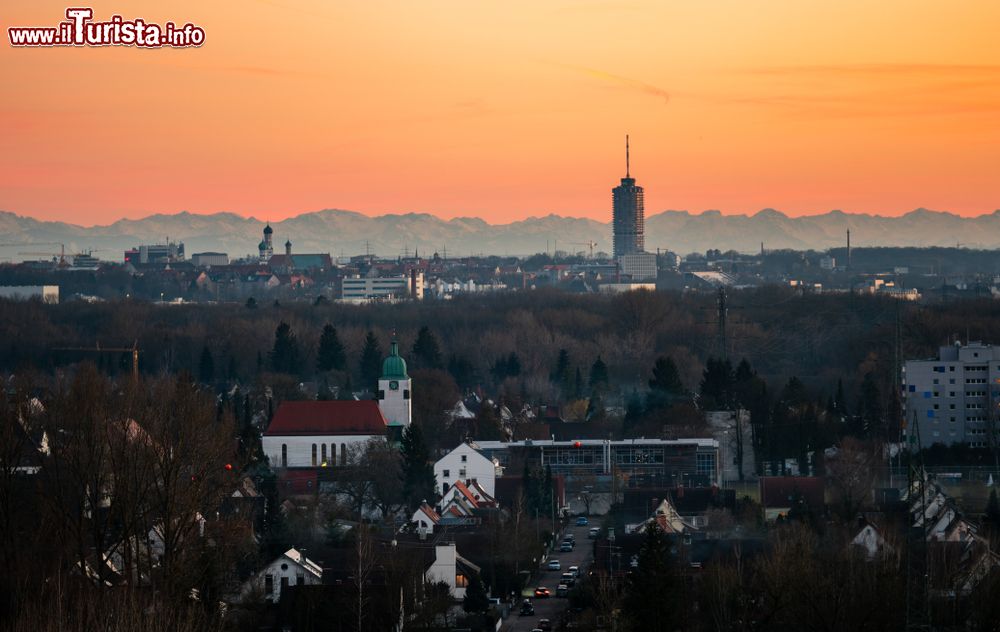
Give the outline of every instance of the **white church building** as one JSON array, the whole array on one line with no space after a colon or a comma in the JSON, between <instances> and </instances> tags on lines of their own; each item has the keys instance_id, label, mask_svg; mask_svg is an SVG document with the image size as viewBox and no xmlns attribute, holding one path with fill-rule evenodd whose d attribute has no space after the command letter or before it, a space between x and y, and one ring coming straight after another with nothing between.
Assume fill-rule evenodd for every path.
<instances>
[{"instance_id":1,"label":"white church building","mask_svg":"<svg viewBox=\"0 0 1000 632\"><path fill-rule=\"evenodd\" d=\"M378 382L378 400L314 401L285 401L279 406L262 438L263 449L272 467L290 468L338 467L348 465L364 444L373 438L384 438L389 427L407 428L411 421L411 381L408 375L405 361L399 355L397 342L393 339L390 355L383 361L382 374Z\"/></svg>"}]
</instances>

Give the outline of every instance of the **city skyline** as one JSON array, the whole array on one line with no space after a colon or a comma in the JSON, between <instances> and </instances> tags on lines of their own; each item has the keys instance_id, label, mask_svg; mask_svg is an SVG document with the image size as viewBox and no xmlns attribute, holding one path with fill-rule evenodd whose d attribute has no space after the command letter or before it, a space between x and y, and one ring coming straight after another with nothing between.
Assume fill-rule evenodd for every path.
<instances>
[{"instance_id":1,"label":"city skyline","mask_svg":"<svg viewBox=\"0 0 1000 632\"><path fill-rule=\"evenodd\" d=\"M0 64L4 66L0 208L30 217L91 225L185 210L201 214L229 212L277 221L311 209L340 208L371 214L426 212L444 218L474 216L501 223L550 214L607 219L607 180L620 172L620 139L627 131L642 143L634 152L649 212L716 209L729 216L774 207L793 217L832 211L898 216L921 206L971 217L1000 208L1000 186L992 169L1000 160L1000 51L993 44L992 26L1000 21L1000 6L982 1L943 10L938 3L892 1L873 7L859 1L820 6L776 0L763 9L729 1L706 6L654 2L514 3L473 7L443 0L420 4L263 1L200 3L184 0L167 5L145 1L93 6L97 20L121 13L155 22L193 22L206 30L201 48L144 51L129 47L29 49L0 46ZM47 25L63 19L65 5L46 0L5 6L5 25ZM608 29L614 21L631 24L628 29Z\"/></svg>"}]
</instances>

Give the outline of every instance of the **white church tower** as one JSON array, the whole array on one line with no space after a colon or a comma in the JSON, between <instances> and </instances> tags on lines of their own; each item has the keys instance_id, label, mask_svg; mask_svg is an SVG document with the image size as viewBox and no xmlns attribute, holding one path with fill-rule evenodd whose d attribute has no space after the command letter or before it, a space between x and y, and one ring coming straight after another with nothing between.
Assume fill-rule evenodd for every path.
<instances>
[{"instance_id":1,"label":"white church tower","mask_svg":"<svg viewBox=\"0 0 1000 632\"><path fill-rule=\"evenodd\" d=\"M390 426L408 427L411 422L411 381L407 373L406 363L399 355L397 341L393 338L390 355L384 360L382 367L382 373L378 383L378 401L379 407Z\"/></svg>"}]
</instances>

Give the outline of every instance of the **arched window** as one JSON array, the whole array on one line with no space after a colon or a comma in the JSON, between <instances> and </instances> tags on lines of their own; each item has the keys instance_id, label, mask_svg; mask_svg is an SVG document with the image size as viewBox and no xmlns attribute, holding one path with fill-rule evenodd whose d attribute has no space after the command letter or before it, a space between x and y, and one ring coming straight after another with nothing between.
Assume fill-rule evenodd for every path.
<instances>
[{"instance_id":1,"label":"arched window","mask_svg":"<svg viewBox=\"0 0 1000 632\"><path fill-rule=\"evenodd\" d=\"M337 458L336 443L330 443L330 465L334 467L337 463Z\"/></svg>"},{"instance_id":2,"label":"arched window","mask_svg":"<svg viewBox=\"0 0 1000 632\"><path fill-rule=\"evenodd\" d=\"M321 465L326 465L327 463L327 448L326 444L321 444Z\"/></svg>"},{"instance_id":3,"label":"arched window","mask_svg":"<svg viewBox=\"0 0 1000 632\"><path fill-rule=\"evenodd\" d=\"M287 467L287 444L282 444L281 449L281 467Z\"/></svg>"},{"instance_id":4,"label":"arched window","mask_svg":"<svg viewBox=\"0 0 1000 632\"><path fill-rule=\"evenodd\" d=\"M311 465L315 467L317 464L317 445L312 443L311 450Z\"/></svg>"},{"instance_id":5,"label":"arched window","mask_svg":"<svg viewBox=\"0 0 1000 632\"><path fill-rule=\"evenodd\" d=\"M341 443L341 465L347 465L347 454L346 443Z\"/></svg>"}]
</instances>

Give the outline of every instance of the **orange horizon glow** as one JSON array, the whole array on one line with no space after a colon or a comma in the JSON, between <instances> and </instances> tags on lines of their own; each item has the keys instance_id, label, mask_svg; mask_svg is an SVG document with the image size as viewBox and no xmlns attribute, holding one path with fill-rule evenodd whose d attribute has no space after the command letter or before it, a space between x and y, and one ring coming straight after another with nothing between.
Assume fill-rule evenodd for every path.
<instances>
[{"instance_id":1,"label":"orange horizon glow","mask_svg":"<svg viewBox=\"0 0 1000 632\"><path fill-rule=\"evenodd\" d=\"M1000 3L978 0L949 6L924 0L809 2L798 0L683 2L672 0L509 0L503 3L463 3L452 0L254 0L90 2L98 21L115 14L155 22L193 22L206 29L206 44L198 49L74 48L14 49L7 40L7 26L55 26L69 5L48 0L8 0L0 14L4 40L0 48L0 209L41 219L93 225L158 213L234 213L273 221L330 207L373 215L424 212L444 218L476 216L498 224L551 213L609 221L611 189L624 174L624 135L632 138L632 174L645 189L647 216L667 209L747 214L772 207L794 217L832 211L898 216L920 207L972 216L1000 209L1000 48L994 43Z\"/></svg>"}]
</instances>

